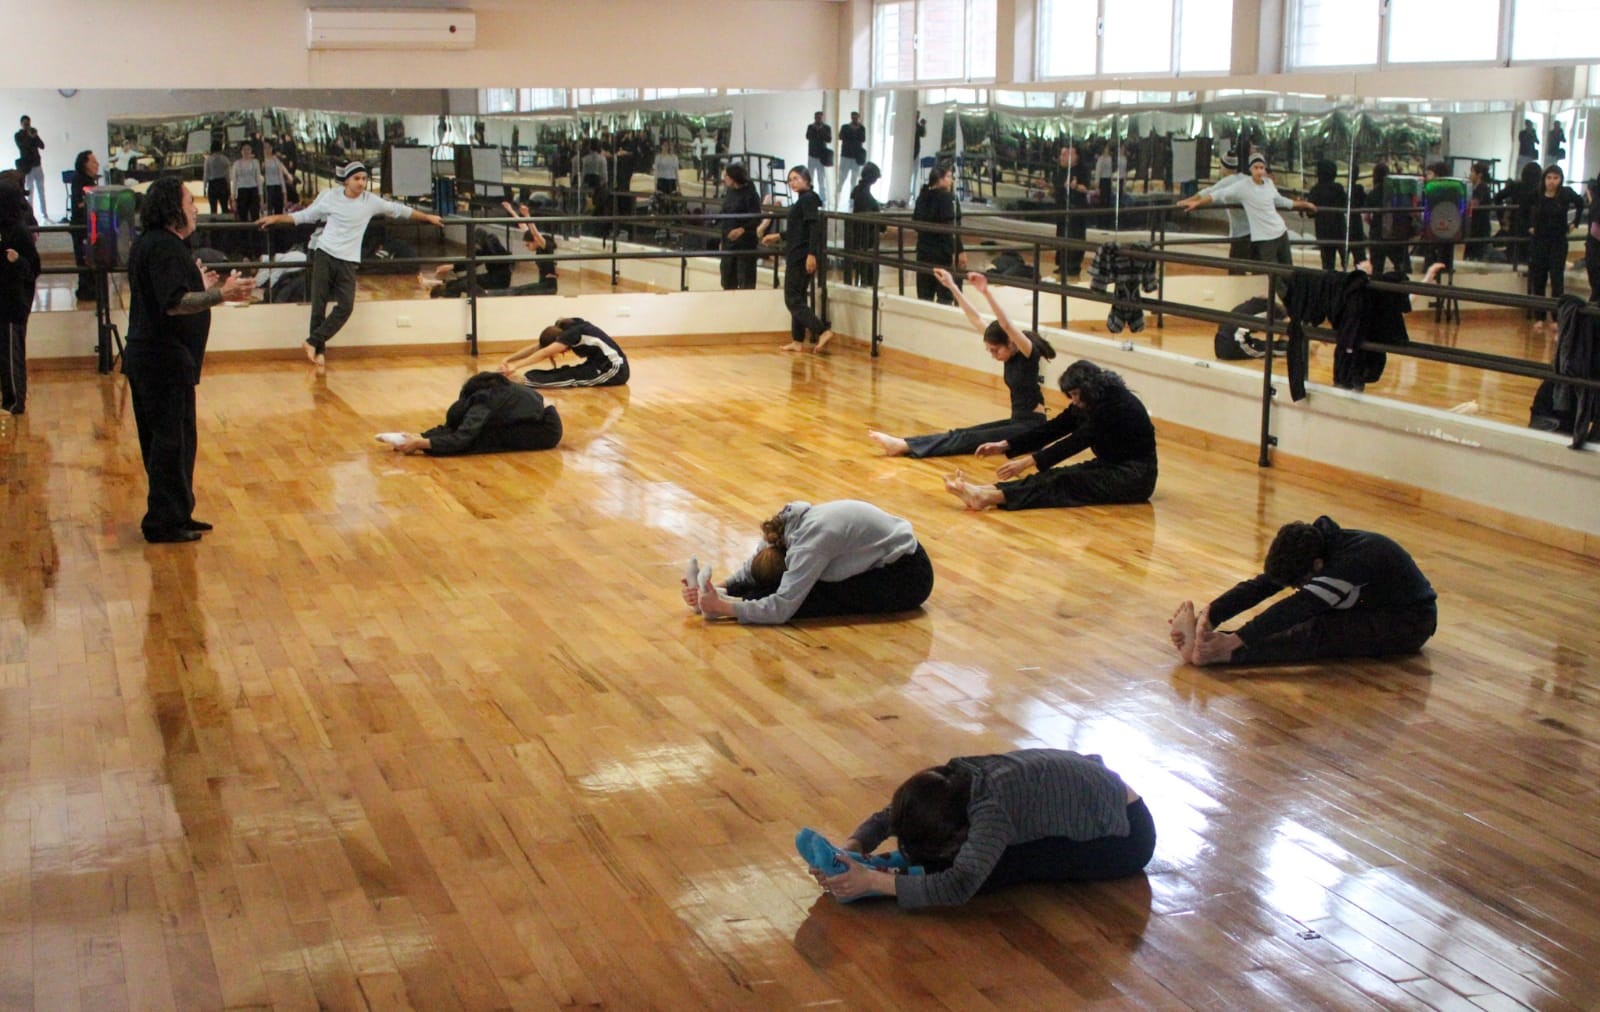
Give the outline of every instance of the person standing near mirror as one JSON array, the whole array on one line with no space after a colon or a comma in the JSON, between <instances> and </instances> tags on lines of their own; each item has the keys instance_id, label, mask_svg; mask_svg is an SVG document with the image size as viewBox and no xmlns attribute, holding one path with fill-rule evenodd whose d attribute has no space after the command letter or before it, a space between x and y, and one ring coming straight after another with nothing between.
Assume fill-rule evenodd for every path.
<instances>
[{"instance_id":1,"label":"person standing near mirror","mask_svg":"<svg viewBox=\"0 0 1600 1012\"><path fill-rule=\"evenodd\" d=\"M203 175L211 215L215 216L231 213L231 197L229 186L231 163L224 152L221 141L213 141L203 165Z\"/></svg>"},{"instance_id":2,"label":"person standing near mirror","mask_svg":"<svg viewBox=\"0 0 1600 1012\"><path fill-rule=\"evenodd\" d=\"M812 123L808 125L805 135L808 143L808 159L807 164L814 187L813 191L819 198L827 192L826 171L833 163L833 152L830 146L833 136L831 127L824 122L824 111L816 111Z\"/></svg>"},{"instance_id":3,"label":"person standing near mirror","mask_svg":"<svg viewBox=\"0 0 1600 1012\"><path fill-rule=\"evenodd\" d=\"M723 193L721 212L729 217L721 219L722 247L725 254L720 261L721 285L724 290L755 289L757 269L758 220L751 216L761 212L761 198L743 163L733 161L725 168L722 179Z\"/></svg>"},{"instance_id":4,"label":"person standing near mirror","mask_svg":"<svg viewBox=\"0 0 1600 1012\"><path fill-rule=\"evenodd\" d=\"M868 160L865 146L866 132L859 110L850 114L850 122L839 130L840 148L840 174L839 197L836 201L836 205L842 202L842 198L851 193L859 178L860 171Z\"/></svg>"},{"instance_id":5,"label":"person standing near mirror","mask_svg":"<svg viewBox=\"0 0 1600 1012\"><path fill-rule=\"evenodd\" d=\"M1485 260L1488 248L1487 241L1491 234L1491 213L1489 209L1492 202L1492 194L1487 180L1489 171L1488 165L1481 161L1472 163L1469 172L1470 194L1469 199L1468 240L1465 255L1467 260Z\"/></svg>"},{"instance_id":6,"label":"person standing near mirror","mask_svg":"<svg viewBox=\"0 0 1600 1012\"><path fill-rule=\"evenodd\" d=\"M241 146L239 158L232 164L231 177L235 213L238 221L256 221L261 215L261 166L255 155L255 150L249 142Z\"/></svg>"},{"instance_id":7,"label":"person standing near mirror","mask_svg":"<svg viewBox=\"0 0 1600 1012\"><path fill-rule=\"evenodd\" d=\"M1055 236L1080 241L1086 240L1087 218L1082 212L1088 209L1091 179L1087 168L1080 163L1077 148L1069 143L1060 147L1053 188L1056 208L1064 213L1056 225ZM1081 274L1085 250L1080 248L1057 252L1057 271L1065 278L1078 278Z\"/></svg>"},{"instance_id":8,"label":"person standing near mirror","mask_svg":"<svg viewBox=\"0 0 1600 1012\"><path fill-rule=\"evenodd\" d=\"M1307 194L1308 200L1319 208L1314 219L1314 234L1319 243L1318 249L1323 270L1332 271L1338 262L1341 269L1348 270L1349 264L1346 248L1347 230L1348 196L1344 186L1337 181L1337 167L1333 161L1325 159L1316 163L1317 182ZM1320 245L1336 241L1341 245Z\"/></svg>"},{"instance_id":9,"label":"person standing near mirror","mask_svg":"<svg viewBox=\"0 0 1600 1012\"><path fill-rule=\"evenodd\" d=\"M16 169L24 174L24 191L36 214L36 219L41 222L48 222L48 216L41 152L46 145L34 127L28 114L20 117L20 129L13 135L19 153L16 163Z\"/></svg>"},{"instance_id":10,"label":"person standing near mirror","mask_svg":"<svg viewBox=\"0 0 1600 1012\"><path fill-rule=\"evenodd\" d=\"M815 313L811 301L811 280L822 264L825 244L825 232L821 218L822 205L820 198L813 188L810 174L805 168L797 166L789 171L787 181L794 195L783 234L764 234L769 221L763 221L758 230L762 232L761 242L772 247L784 243L785 271L785 304L791 315L791 341L779 350L787 352L806 351L806 337L808 332L815 343L810 350L820 354L834 336L830 324Z\"/></svg>"},{"instance_id":11,"label":"person standing near mirror","mask_svg":"<svg viewBox=\"0 0 1600 1012\"><path fill-rule=\"evenodd\" d=\"M1551 164L1544 172L1540 189L1528 205L1525 214L1529 239L1528 293L1534 297L1544 297L1548 285L1550 297L1560 299L1564 293L1564 277L1567 266L1569 223L1569 211L1577 212L1573 220L1582 221L1583 199L1565 185L1564 173L1558 165ZM1545 314L1541 309L1534 312L1534 330L1543 330Z\"/></svg>"},{"instance_id":12,"label":"person standing near mirror","mask_svg":"<svg viewBox=\"0 0 1600 1012\"><path fill-rule=\"evenodd\" d=\"M954 301L932 272L932 268L957 269L957 278L965 276L968 264L959 233L928 230L918 227L915 254L917 262L924 267L917 274L917 293L919 299L952 305ZM928 180L918 195L913 211L913 221L942 226L960 226L960 207L953 190L953 174L951 166L941 163L930 170Z\"/></svg>"}]
</instances>

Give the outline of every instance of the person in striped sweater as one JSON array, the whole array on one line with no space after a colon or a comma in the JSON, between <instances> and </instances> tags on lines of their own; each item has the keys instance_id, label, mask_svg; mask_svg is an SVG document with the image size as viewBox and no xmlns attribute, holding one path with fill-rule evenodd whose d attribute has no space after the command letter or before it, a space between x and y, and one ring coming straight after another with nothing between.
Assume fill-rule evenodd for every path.
<instances>
[{"instance_id":1,"label":"person in striped sweater","mask_svg":"<svg viewBox=\"0 0 1600 1012\"><path fill-rule=\"evenodd\" d=\"M1096 756L1054 749L1030 749L995 755L959 757L915 774L896 789L889 805L861 822L840 849L866 856L892 835L906 864L923 868L922 875L901 875L850 859L844 872L832 876L813 866L812 873L826 891L844 902L875 894L894 897L902 909L960 905L979 893L1023 882L1070 882L1107 880L1140 874L1153 855L1156 839L1154 821L1145 802Z\"/></svg>"}]
</instances>

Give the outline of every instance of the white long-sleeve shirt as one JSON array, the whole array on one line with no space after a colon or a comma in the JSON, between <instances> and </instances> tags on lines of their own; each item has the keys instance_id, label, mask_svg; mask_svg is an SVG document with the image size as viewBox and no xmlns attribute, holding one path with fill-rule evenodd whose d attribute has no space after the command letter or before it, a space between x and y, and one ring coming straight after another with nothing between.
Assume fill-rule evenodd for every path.
<instances>
[{"instance_id":1,"label":"white long-sleeve shirt","mask_svg":"<svg viewBox=\"0 0 1600 1012\"><path fill-rule=\"evenodd\" d=\"M357 198L347 197L342 189L330 188L322 192L311 206L291 215L296 224L326 223L320 237L317 249L336 259L351 263L360 263L361 249L366 229L372 218L382 216L404 219L412 217L412 209L405 205L384 199L370 192L364 192Z\"/></svg>"},{"instance_id":2,"label":"white long-sleeve shirt","mask_svg":"<svg viewBox=\"0 0 1600 1012\"><path fill-rule=\"evenodd\" d=\"M1250 234L1250 225L1248 216L1240 206L1227 204L1224 208L1229 225L1229 238L1248 238ZM1222 178L1216 183L1199 191L1197 195L1211 198L1216 202L1218 191L1231 185L1233 181L1240 177L1238 172Z\"/></svg>"},{"instance_id":3,"label":"white long-sleeve shirt","mask_svg":"<svg viewBox=\"0 0 1600 1012\"><path fill-rule=\"evenodd\" d=\"M1287 227L1278 211L1294 208L1293 201L1280 195L1270 178L1257 184L1249 174L1241 173L1220 182L1211 188L1213 201L1220 204L1236 203L1244 210L1249 222L1249 234L1252 242L1271 241L1285 234Z\"/></svg>"}]
</instances>

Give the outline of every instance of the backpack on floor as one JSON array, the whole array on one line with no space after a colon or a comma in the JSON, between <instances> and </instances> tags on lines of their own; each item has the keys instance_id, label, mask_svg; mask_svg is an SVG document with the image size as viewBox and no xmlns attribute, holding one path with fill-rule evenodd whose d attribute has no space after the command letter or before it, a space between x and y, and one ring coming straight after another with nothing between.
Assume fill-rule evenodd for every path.
<instances>
[{"instance_id":1,"label":"backpack on floor","mask_svg":"<svg viewBox=\"0 0 1600 1012\"><path fill-rule=\"evenodd\" d=\"M1217 359L1225 361L1235 361L1264 358L1267 350L1266 341L1249 328L1220 324L1214 338L1214 354ZM1254 297L1234 307L1231 312L1239 315L1256 316L1264 321L1270 305L1264 297ZM1273 344L1273 353L1287 353L1287 341L1278 341ZM1275 314L1277 319L1284 319L1285 315L1280 308Z\"/></svg>"}]
</instances>

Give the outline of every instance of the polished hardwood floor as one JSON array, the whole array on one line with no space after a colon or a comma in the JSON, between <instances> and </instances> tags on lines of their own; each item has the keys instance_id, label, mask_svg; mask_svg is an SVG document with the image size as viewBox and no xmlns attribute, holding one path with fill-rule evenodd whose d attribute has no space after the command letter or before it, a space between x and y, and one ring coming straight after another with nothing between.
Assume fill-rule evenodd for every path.
<instances>
[{"instance_id":1,"label":"polished hardwood floor","mask_svg":"<svg viewBox=\"0 0 1600 1012\"><path fill-rule=\"evenodd\" d=\"M441 460L394 456L371 434L432 423L475 364L464 357L333 360L323 377L286 362L210 362L202 385L197 514L218 526L200 545L146 546L137 535L144 488L125 383L83 371L37 371L28 414L0 425L5 551L0 567L0 1007L45 1010L145 1008L983 1008L1594 1008L1600 1005L1600 811L1594 563L1362 491L1167 442L1155 501L1136 507L970 514L940 489L941 462L881 458L863 437L868 425L906 433L997 416L998 389L871 359L848 343L824 360L753 347L639 350L630 388L556 393L567 437L555 452ZM791 847L800 826L842 836L912 771L948 756L1045 745L1098 753L1149 801L1160 837L1148 876L1108 884L1014 888L951 911L909 915L881 902L842 907L818 891ZM1206 598L1253 571L1278 524L1324 513L1407 544L1441 593L1441 630L1420 657L1241 674L1182 666L1167 644L1165 619L1183 596ZM934 558L938 583L924 611L895 619L743 629L687 615L675 584L691 553L727 572L785 500L861 497L911 519Z\"/></svg>"}]
</instances>

